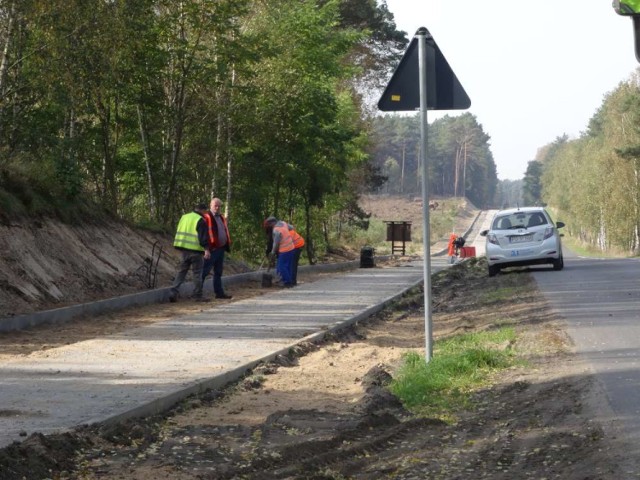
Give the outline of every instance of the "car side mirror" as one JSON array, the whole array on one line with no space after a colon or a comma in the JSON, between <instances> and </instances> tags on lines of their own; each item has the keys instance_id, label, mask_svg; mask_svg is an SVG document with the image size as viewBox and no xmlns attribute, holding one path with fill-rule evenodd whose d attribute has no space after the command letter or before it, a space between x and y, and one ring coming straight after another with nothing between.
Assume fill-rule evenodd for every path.
<instances>
[{"instance_id":1,"label":"car side mirror","mask_svg":"<svg viewBox=\"0 0 640 480\"><path fill-rule=\"evenodd\" d=\"M564 224L566 223L558 221L560 222L556 222L556 227L558 228L562 228L566 225Z\"/></svg>"},{"instance_id":2,"label":"car side mirror","mask_svg":"<svg viewBox=\"0 0 640 480\"><path fill-rule=\"evenodd\" d=\"M484 230L480 232L480 235L484 237L486 237L489 231L490 230Z\"/></svg>"}]
</instances>

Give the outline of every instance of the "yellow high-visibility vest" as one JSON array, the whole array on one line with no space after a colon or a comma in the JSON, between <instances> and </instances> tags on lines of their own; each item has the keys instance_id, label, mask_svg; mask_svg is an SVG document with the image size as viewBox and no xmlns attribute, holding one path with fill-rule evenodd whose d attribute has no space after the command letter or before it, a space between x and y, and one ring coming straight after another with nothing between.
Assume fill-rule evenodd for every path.
<instances>
[{"instance_id":1,"label":"yellow high-visibility vest","mask_svg":"<svg viewBox=\"0 0 640 480\"><path fill-rule=\"evenodd\" d=\"M204 247L201 246L198 238L197 225L202 218L200 215L194 212L190 212L182 216L179 222L173 244L177 248L181 248L194 251L199 251L204 252Z\"/></svg>"}]
</instances>

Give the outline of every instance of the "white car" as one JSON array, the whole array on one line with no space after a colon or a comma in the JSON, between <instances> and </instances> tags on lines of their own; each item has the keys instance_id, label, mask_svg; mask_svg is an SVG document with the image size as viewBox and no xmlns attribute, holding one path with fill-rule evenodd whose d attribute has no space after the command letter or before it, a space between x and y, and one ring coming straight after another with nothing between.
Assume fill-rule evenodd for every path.
<instances>
[{"instance_id":1,"label":"white car","mask_svg":"<svg viewBox=\"0 0 640 480\"><path fill-rule=\"evenodd\" d=\"M564 266L560 233L557 230L565 226L563 222L554 223L546 210L542 207L523 207L514 209L502 210L496 213L491 223L491 228L479 233L486 238L486 254L488 265L489 276L495 276L502 268L540 264L552 264L554 270L562 270Z\"/></svg>"}]
</instances>

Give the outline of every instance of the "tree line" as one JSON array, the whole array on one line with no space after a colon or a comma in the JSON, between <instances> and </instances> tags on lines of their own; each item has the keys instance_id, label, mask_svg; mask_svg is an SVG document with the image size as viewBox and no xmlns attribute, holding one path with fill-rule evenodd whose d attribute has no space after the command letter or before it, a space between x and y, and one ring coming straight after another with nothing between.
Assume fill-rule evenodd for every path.
<instances>
[{"instance_id":1,"label":"tree line","mask_svg":"<svg viewBox=\"0 0 640 480\"><path fill-rule=\"evenodd\" d=\"M428 125L427 142L427 164L430 194L436 196L447 196L466 197L479 207L488 207L497 203L500 193L496 167L490 148L490 136L485 132L475 116L468 112L455 116L446 115ZM371 161L389 180L379 189L385 192L395 194L417 195L421 194L421 180L422 176L420 118L418 114L411 116L388 115L377 117L374 125L376 145Z\"/></svg>"},{"instance_id":2,"label":"tree line","mask_svg":"<svg viewBox=\"0 0 640 480\"><path fill-rule=\"evenodd\" d=\"M273 214L297 224L316 245L326 242L331 220L339 211L359 215L354 198L367 182L381 180L367 162L370 150L369 107L364 100L380 87L408 44L406 32L398 31L384 1L363 0L0 0L0 218L19 213L47 212L53 203L75 206L87 198L112 215L140 224L148 223L172 229L179 215L214 195L222 198L241 250L250 257L255 253L261 219Z\"/></svg>"},{"instance_id":3,"label":"tree line","mask_svg":"<svg viewBox=\"0 0 640 480\"><path fill-rule=\"evenodd\" d=\"M546 204L553 208L557 217L566 223L567 227L565 231L585 244L603 251L616 250L634 254L640 253L640 69L623 81L612 91L605 95L601 105L589 121L586 129L577 139L570 139L565 133L540 149L535 159L529 162L523 183L523 189L528 201Z\"/></svg>"},{"instance_id":4,"label":"tree line","mask_svg":"<svg viewBox=\"0 0 640 480\"><path fill-rule=\"evenodd\" d=\"M99 210L134 223L173 230L180 215L213 195L222 199L236 240L235 251L245 258L258 258L262 250L261 220L272 214L290 221L308 240L308 257L313 260L316 251L329 248L346 223L366 229L368 215L358 207L358 197L362 192L420 193L419 117L379 116L373 106L408 44L407 34L397 29L385 0L0 0L0 221L13 215L62 214L89 206L90 218ZM472 114L435 120L429 127L429 187L432 195L465 196L480 207L491 206L510 193L498 181L487 132Z\"/></svg>"}]
</instances>

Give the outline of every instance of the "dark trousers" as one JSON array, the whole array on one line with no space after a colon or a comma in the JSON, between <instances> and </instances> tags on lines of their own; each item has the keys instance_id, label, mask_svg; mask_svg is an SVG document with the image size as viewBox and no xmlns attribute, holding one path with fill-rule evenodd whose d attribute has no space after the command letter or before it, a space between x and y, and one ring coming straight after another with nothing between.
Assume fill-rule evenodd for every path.
<instances>
[{"instance_id":1,"label":"dark trousers","mask_svg":"<svg viewBox=\"0 0 640 480\"><path fill-rule=\"evenodd\" d=\"M175 297L178 295L180 286L185 280L190 268L192 270L194 287L193 296L195 299L203 296L203 283L202 279L203 261L203 252L190 251L186 250L181 250L181 260L178 267L178 271L171 289L171 295Z\"/></svg>"},{"instance_id":2,"label":"dark trousers","mask_svg":"<svg viewBox=\"0 0 640 480\"><path fill-rule=\"evenodd\" d=\"M303 248L302 246L301 248L297 248L293 251L295 252L294 257L292 268L292 283L293 285L297 285L297 276L299 261Z\"/></svg>"},{"instance_id":3,"label":"dark trousers","mask_svg":"<svg viewBox=\"0 0 640 480\"><path fill-rule=\"evenodd\" d=\"M213 270L213 289L216 296L224 295L224 291L222 282L225 248L219 248L211 251L211 255L209 259L204 261L204 265L202 271L202 280L204 280L209 273Z\"/></svg>"}]
</instances>

